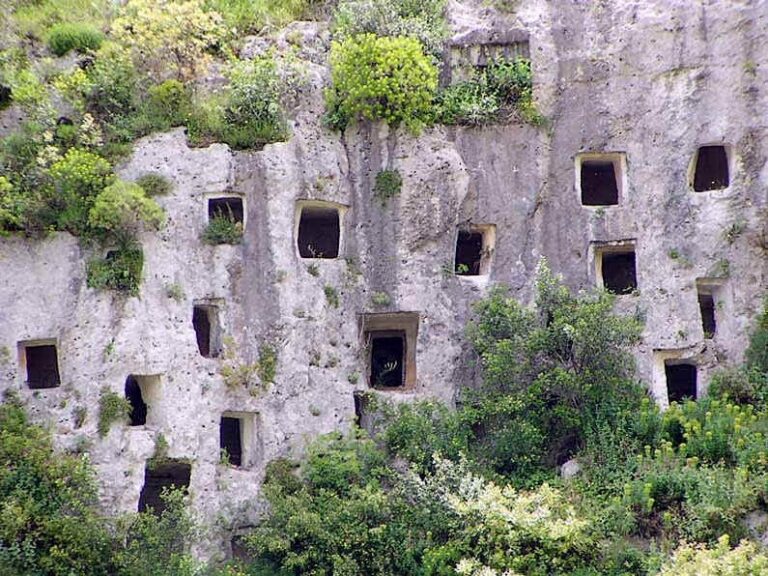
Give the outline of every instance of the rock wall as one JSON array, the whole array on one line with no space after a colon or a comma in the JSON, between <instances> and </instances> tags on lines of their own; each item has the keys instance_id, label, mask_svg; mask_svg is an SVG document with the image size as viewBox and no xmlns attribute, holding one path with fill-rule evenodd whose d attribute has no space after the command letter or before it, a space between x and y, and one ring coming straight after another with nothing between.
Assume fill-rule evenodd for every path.
<instances>
[{"instance_id":1,"label":"rock wall","mask_svg":"<svg viewBox=\"0 0 768 576\"><path fill-rule=\"evenodd\" d=\"M639 373L662 405L667 402L664 360L691 361L698 366L698 392L704 394L711 371L718 365L739 362L768 281L766 84L768 79L768 3L730 1L524 1L511 13L499 13L480 2L450 3L449 14L456 44L468 38L528 37L537 106L549 121L541 128L516 123L478 128L432 127L418 136L377 124L361 124L340 135L321 126L329 33L321 24L296 23L276 38L251 40L251 53L298 38L307 81L291 112L292 138L257 152L231 152L224 144L191 150L181 129L143 139L119 172L127 180L158 171L173 183L172 193L159 199L169 218L162 232L142 236L146 263L140 297L129 298L85 287L85 264L93 251L64 233L37 240L9 236L0 241L0 388L17 390L39 421L51 423L61 448L87 450L99 473L102 503L107 510L135 510L144 479L145 462L154 454L160 433L168 443L168 456L192 462L190 493L199 516L215 525L208 555L236 529L258 521L257 497L266 462L278 456L297 455L308 439L324 432L347 429L355 418L354 393L369 390L364 313L410 312L418 315L415 386L380 393L397 401L433 396L451 404L458 387L476 378L475 362L463 333L473 303L494 284L505 283L522 301L530 301L535 269L542 256L576 290L597 285L600 255L618 240L635 246L637 291L618 297L617 310L645 318L643 341L636 351ZM343 208L341 250L338 259L300 259L296 243L298 201L328 201ZM96 433L99 392L104 385L121 395L130 374L147 377L149 412L146 426L115 425L103 440ZM614 153L622 184L617 206L586 207L579 196L577 163L588 153ZM242 245L207 246L199 238L207 223L207 199L232 194L244 198L247 224ZM495 242L487 276L463 277L452 274L458 229L495 224ZM61 386L43 391L27 388L22 342L49 339L57 344ZM723 190L693 192L692 165L699 145L726 145L731 181ZM264 389L227 386L220 368L255 363L265 343L278 351L277 377ZM199 353L191 318L195 303L217 306L228 358L204 358ZM239 468L220 463L219 420L225 412L245 419L247 461ZM402 193L383 203L373 192L374 177L381 169L397 169L403 177ZM711 338L703 332L696 284L714 298L717 332Z\"/></svg>"}]
</instances>

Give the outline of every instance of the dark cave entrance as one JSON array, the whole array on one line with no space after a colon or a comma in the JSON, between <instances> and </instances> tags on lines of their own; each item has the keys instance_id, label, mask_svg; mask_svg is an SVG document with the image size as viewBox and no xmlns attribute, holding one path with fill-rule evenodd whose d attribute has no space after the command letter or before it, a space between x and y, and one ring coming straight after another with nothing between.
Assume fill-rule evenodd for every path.
<instances>
[{"instance_id":1,"label":"dark cave entrance","mask_svg":"<svg viewBox=\"0 0 768 576\"><path fill-rule=\"evenodd\" d=\"M297 242L300 256L304 258L319 258L332 259L338 257L340 240L340 224L339 211L335 208L330 208L314 206L305 206L301 208Z\"/></svg>"}]
</instances>

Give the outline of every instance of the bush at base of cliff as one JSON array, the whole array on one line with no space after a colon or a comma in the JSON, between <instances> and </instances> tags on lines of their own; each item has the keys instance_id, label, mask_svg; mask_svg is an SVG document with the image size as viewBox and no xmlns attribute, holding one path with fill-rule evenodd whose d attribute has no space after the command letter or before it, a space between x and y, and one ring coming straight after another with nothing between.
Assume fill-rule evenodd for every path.
<instances>
[{"instance_id":1,"label":"bush at base of cliff","mask_svg":"<svg viewBox=\"0 0 768 576\"><path fill-rule=\"evenodd\" d=\"M433 99L436 93L438 74L437 68L424 53L420 43L417 39L402 37L378 37L372 34L361 34L350 38L341 43L334 42L331 49L332 87L327 94L328 122L333 128L342 129L351 121L358 119L383 120L392 125L403 124L411 130L419 130L431 116Z\"/></svg>"}]
</instances>

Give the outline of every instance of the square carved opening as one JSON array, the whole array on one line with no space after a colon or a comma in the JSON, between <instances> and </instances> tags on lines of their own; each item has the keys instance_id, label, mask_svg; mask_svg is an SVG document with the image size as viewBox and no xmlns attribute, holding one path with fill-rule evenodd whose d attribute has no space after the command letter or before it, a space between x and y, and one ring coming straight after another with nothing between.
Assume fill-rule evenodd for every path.
<instances>
[{"instance_id":1,"label":"square carved opening","mask_svg":"<svg viewBox=\"0 0 768 576\"><path fill-rule=\"evenodd\" d=\"M219 425L219 443L220 453L231 466L246 468L251 466L257 458L258 446L258 432L259 414L251 412L245 412L227 411L222 414Z\"/></svg>"},{"instance_id":2,"label":"square carved opening","mask_svg":"<svg viewBox=\"0 0 768 576\"><path fill-rule=\"evenodd\" d=\"M416 386L416 346L419 317L417 313L384 313L382 314L366 314L361 316L361 328L365 344L366 358L366 373L371 387L383 390L407 390Z\"/></svg>"},{"instance_id":3,"label":"square carved opening","mask_svg":"<svg viewBox=\"0 0 768 576\"><path fill-rule=\"evenodd\" d=\"M22 342L18 344L21 369L26 376L26 383L30 389L46 389L59 387L61 383L58 361L57 345L55 339Z\"/></svg>"},{"instance_id":4,"label":"square carved opening","mask_svg":"<svg viewBox=\"0 0 768 576\"><path fill-rule=\"evenodd\" d=\"M136 375L132 374L127 377L124 388L125 396L131 406L131 410L129 414L129 422L130 426L144 426L149 422L151 425L153 419L149 409L153 407L157 408L160 392L160 375Z\"/></svg>"},{"instance_id":5,"label":"square carved opening","mask_svg":"<svg viewBox=\"0 0 768 576\"><path fill-rule=\"evenodd\" d=\"M697 367L695 363L679 360L669 359L664 362L668 402L681 402L686 399L695 399L697 396Z\"/></svg>"},{"instance_id":6,"label":"square carved opening","mask_svg":"<svg viewBox=\"0 0 768 576\"><path fill-rule=\"evenodd\" d=\"M297 222L296 227L297 249L301 258L338 259L341 247L342 211L341 206L329 202L303 201L297 205Z\"/></svg>"},{"instance_id":7,"label":"square carved opening","mask_svg":"<svg viewBox=\"0 0 768 576\"><path fill-rule=\"evenodd\" d=\"M623 192L623 187L626 162L624 153L588 153L576 156L576 187L579 193L580 201L583 206L601 207L618 205Z\"/></svg>"},{"instance_id":8,"label":"square carved opening","mask_svg":"<svg viewBox=\"0 0 768 576\"><path fill-rule=\"evenodd\" d=\"M208 198L208 221L213 220L215 218L225 218L233 222L244 224L245 215L243 198L236 196L227 196L223 197L214 197Z\"/></svg>"},{"instance_id":9,"label":"square carved opening","mask_svg":"<svg viewBox=\"0 0 768 576\"><path fill-rule=\"evenodd\" d=\"M636 256L634 243L628 242L619 242L599 245L595 246L595 256L596 276L598 284L609 292L619 295L631 293L638 288L636 265Z\"/></svg>"},{"instance_id":10,"label":"square carved opening","mask_svg":"<svg viewBox=\"0 0 768 576\"><path fill-rule=\"evenodd\" d=\"M693 176L693 191L700 192L727 188L730 184L729 161L729 156L727 147L722 145L709 145L700 147L695 154Z\"/></svg>"},{"instance_id":11,"label":"square carved opening","mask_svg":"<svg viewBox=\"0 0 768 576\"><path fill-rule=\"evenodd\" d=\"M167 507L161 496L164 489L181 488L186 492L190 484L191 472L191 464L184 461L166 459L160 462L148 461L145 467L145 480L141 492L138 505L138 512L150 511L157 515L161 514Z\"/></svg>"}]
</instances>

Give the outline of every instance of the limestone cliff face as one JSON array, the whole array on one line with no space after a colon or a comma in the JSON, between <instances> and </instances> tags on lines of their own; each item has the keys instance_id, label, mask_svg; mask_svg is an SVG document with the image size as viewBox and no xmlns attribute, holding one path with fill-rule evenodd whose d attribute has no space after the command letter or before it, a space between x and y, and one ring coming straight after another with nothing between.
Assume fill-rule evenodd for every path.
<instances>
[{"instance_id":1,"label":"limestone cliff face","mask_svg":"<svg viewBox=\"0 0 768 576\"><path fill-rule=\"evenodd\" d=\"M53 425L59 445L71 448L90 438L89 454L100 474L102 503L109 510L135 510L144 481L145 465L161 433L168 442L168 457L191 461L190 493L203 520L218 521L216 539L258 519L257 497L265 464L274 457L298 454L309 437L348 428L355 419L355 393L371 389L368 377L371 331L407 331L410 385L378 393L398 401L433 396L451 403L459 386L476 378L475 362L463 333L473 304L492 284L505 283L523 302L530 299L535 269L541 256L574 288L589 289L610 276L611 256L635 252L637 291L618 298L617 309L645 318L644 342L637 349L638 370L661 404L667 403L665 362L696 365L699 393L704 393L713 367L740 361L750 326L768 286L767 164L768 6L765 2L623 1L593 2L526 0L512 13L499 13L478 2L450 3L454 52L527 38L537 105L550 122L543 129L517 123L479 128L433 127L418 136L377 124L360 124L339 135L321 126L329 35L321 24L298 23L275 39L250 42L252 52L301 37L308 82L291 111L292 138L257 152L231 152L225 145L189 149L183 129L143 139L120 171L126 179L157 171L173 182L173 193L159 198L169 218L162 232L142 236L146 263L140 297L128 298L86 288L85 263L92 254L66 233L35 241L14 237L0 239L0 389L17 389L38 420ZM341 212L340 254L337 259L301 259L297 242L297 215L304 200L330 203ZM96 435L99 390L105 385L122 395L127 376L140 375L149 409L145 426L115 425L104 440ZM199 240L208 218L208 198L239 195L245 203L245 234L241 246L208 246ZM23 341L55 341L62 386L36 391L25 385ZM226 385L221 366L254 363L265 343L275 347L278 359L275 382L255 392ZM464 277L453 275L458 230L475 227L486 232L485 276ZM581 167L609 165L617 174L617 206L582 206ZM696 152L704 145L723 145L729 170L726 188L694 192ZM192 320L195 304L217 310L218 333L235 359L201 357ZM220 419L224 413L243 419L244 464L238 468L220 464ZM401 193L384 203L372 191L377 172L396 168L404 178ZM711 296L716 323L714 337L704 334L699 300Z\"/></svg>"}]
</instances>

